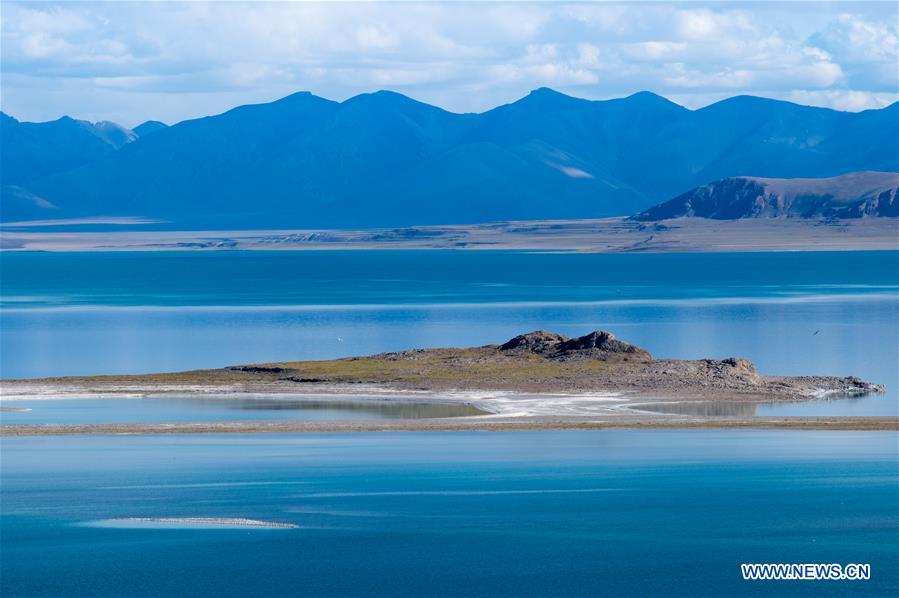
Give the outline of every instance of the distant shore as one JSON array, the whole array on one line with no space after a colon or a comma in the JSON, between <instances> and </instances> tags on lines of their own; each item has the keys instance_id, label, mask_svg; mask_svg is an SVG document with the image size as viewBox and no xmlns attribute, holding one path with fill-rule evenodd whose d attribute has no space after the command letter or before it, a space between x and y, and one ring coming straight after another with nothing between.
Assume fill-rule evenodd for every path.
<instances>
[{"instance_id":1,"label":"distant shore","mask_svg":"<svg viewBox=\"0 0 899 598\"><path fill-rule=\"evenodd\" d=\"M836 220L810 219L763 219L717 220L698 218L678 218L652 223L615 217L587 220L515 221L467 225L421 226L359 230L232 230L198 231L147 230L147 225L139 222L86 232L81 221L43 221L0 224L0 249L7 251L153 251L230 250L504 250L601 253L656 253L899 250L899 219L886 217Z\"/></svg>"}]
</instances>

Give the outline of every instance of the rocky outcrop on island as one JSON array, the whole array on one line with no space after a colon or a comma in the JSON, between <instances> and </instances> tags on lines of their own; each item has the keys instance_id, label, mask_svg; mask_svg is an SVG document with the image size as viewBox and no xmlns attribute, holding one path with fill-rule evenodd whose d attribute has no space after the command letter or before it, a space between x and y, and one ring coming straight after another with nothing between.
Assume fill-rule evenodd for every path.
<instances>
[{"instance_id":1,"label":"rocky outcrop on island","mask_svg":"<svg viewBox=\"0 0 899 598\"><path fill-rule=\"evenodd\" d=\"M573 339L559 334L539 330L533 332L517 336L500 346L501 351L512 352L530 352L552 359L578 359L623 360L634 359L647 361L652 359L649 352L635 345L617 340L612 333L600 330Z\"/></svg>"},{"instance_id":2,"label":"rocky outcrop on island","mask_svg":"<svg viewBox=\"0 0 899 598\"><path fill-rule=\"evenodd\" d=\"M830 178L812 179L780 179L743 176L726 178L696 188L634 216L638 221L655 221L684 217L694 217L724 220L751 218L806 218L845 219L868 217L899 217L899 172L856 172Z\"/></svg>"}]
</instances>

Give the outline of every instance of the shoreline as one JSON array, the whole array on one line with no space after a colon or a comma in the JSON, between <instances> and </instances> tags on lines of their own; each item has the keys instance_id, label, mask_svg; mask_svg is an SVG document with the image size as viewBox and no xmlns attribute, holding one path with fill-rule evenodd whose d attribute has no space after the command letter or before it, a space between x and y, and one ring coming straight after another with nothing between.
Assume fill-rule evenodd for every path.
<instances>
[{"instance_id":1,"label":"shoreline","mask_svg":"<svg viewBox=\"0 0 899 598\"><path fill-rule=\"evenodd\" d=\"M66 252L75 251L109 252L126 251L195 251L424 250L571 252L578 253L665 253L803 251L862 251L899 249L899 217L836 220L816 219L756 219L718 220L699 218L678 218L649 223L632 220L628 217L608 217L595 219L568 220L505 221L465 225L436 225L367 229L252 230L138 230L130 229L83 231L39 223L0 223L0 249L11 252L26 251Z\"/></svg>"},{"instance_id":2,"label":"shoreline","mask_svg":"<svg viewBox=\"0 0 899 598\"><path fill-rule=\"evenodd\" d=\"M334 389L330 392L202 392L194 388L152 393L128 392L89 393L74 387L67 394L57 387L53 393L4 396L1 403L14 403L21 400L74 400L88 398L108 400L147 400L184 397L226 401L231 400L275 399L304 401L363 402L418 405L457 404L474 407L485 414L436 418L369 420L325 420L305 419L89 423L65 424L0 424L0 437L103 435L211 434L286 434L384 432L457 432L467 431L500 432L543 430L661 429L761 429L899 431L899 416L764 416L686 415L645 408L691 402L717 407L748 404L801 403L822 399L818 398L775 400L723 394L715 398L694 396L650 397L640 393L531 394L505 391L487 392L423 392L369 387L365 389Z\"/></svg>"},{"instance_id":3,"label":"shoreline","mask_svg":"<svg viewBox=\"0 0 899 598\"><path fill-rule=\"evenodd\" d=\"M670 430L677 429L776 429L854 431L899 431L899 418L887 416L850 417L828 416L729 418L696 418L674 419L667 416L654 419L585 420L576 418L525 418L518 420L496 420L487 418L447 418L435 420L356 420L273 420L207 422L115 424L0 424L0 437L131 435L224 434L298 434L321 433L402 432L501 432L557 430L648 429Z\"/></svg>"}]
</instances>

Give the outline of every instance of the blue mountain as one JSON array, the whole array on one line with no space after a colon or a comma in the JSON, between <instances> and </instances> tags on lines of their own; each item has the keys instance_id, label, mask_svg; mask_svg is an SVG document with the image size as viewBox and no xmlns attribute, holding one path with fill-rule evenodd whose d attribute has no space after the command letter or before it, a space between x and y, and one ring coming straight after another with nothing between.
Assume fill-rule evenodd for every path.
<instances>
[{"instance_id":1,"label":"blue mountain","mask_svg":"<svg viewBox=\"0 0 899 598\"><path fill-rule=\"evenodd\" d=\"M154 120L148 120L133 128L132 131L139 137L144 137L155 132L168 128L168 125L162 122Z\"/></svg>"},{"instance_id":2,"label":"blue mountain","mask_svg":"<svg viewBox=\"0 0 899 598\"><path fill-rule=\"evenodd\" d=\"M117 124L106 121L96 123L64 117L51 122L37 123L21 122L0 111L0 181L3 185L24 183L51 174L72 169L96 160L111 153L137 138L133 132Z\"/></svg>"},{"instance_id":3,"label":"blue mountain","mask_svg":"<svg viewBox=\"0 0 899 598\"><path fill-rule=\"evenodd\" d=\"M580 218L630 214L712 181L735 176L781 178L834 176L854 171L899 171L899 104L860 113L848 113L747 96L731 98L699 110L689 110L648 91L610 101L588 101L542 88L511 104L478 114L457 114L387 91L360 95L339 103L301 92L270 103L238 107L222 114L150 129L126 143L79 153L84 159L54 162L50 169L40 144L24 144L21 137L2 135L2 152L19 156L8 178L4 161L3 219L112 215L157 217L190 227L333 227L477 222L506 219Z\"/></svg>"}]
</instances>

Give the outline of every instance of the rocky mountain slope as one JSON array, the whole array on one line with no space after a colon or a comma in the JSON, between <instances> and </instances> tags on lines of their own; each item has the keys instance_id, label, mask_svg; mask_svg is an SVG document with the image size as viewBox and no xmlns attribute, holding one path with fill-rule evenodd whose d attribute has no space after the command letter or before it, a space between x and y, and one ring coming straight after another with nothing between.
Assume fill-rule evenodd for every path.
<instances>
[{"instance_id":1,"label":"rocky mountain slope","mask_svg":"<svg viewBox=\"0 0 899 598\"><path fill-rule=\"evenodd\" d=\"M754 177L729 177L698 187L635 216L635 220L652 221L683 217L698 217L725 220L746 218L856 218L873 216L890 217L899 216L899 203L896 198L899 191L899 172L858 172L830 178L812 179L778 179Z\"/></svg>"}]
</instances>

